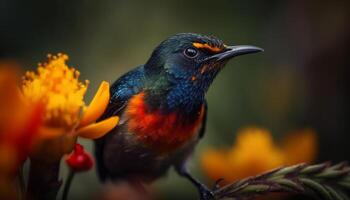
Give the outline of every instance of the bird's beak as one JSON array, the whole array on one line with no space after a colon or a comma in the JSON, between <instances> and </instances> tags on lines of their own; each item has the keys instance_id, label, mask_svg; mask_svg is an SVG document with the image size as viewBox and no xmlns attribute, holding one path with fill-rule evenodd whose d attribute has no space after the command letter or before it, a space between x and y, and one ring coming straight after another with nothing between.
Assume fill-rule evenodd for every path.
<instances>
[{"instance_id":1,"label":"bird's beak","mask_svg":"<svg viewBox=\"0 0 350 200\"><path fill-rule=\"evenodd\" d=\"M265 51L261 48L249 45L238 45L236 46L227 46L225 51L221 52L207 58L206 60L221 61L227 60L234 57L242 55L260 52Z\"/></svg>"}]
</instances>

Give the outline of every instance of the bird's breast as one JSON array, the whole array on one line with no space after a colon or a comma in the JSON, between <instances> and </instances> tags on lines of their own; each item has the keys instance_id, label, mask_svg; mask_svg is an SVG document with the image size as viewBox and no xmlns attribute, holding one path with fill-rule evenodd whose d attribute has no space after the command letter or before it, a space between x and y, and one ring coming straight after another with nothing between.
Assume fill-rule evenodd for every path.
<instances>
[{"instance_id":1,"label":"bird's breast","mask_svg":"<svg viewBox=\"0 0 350 200\"><path fill-rule=\"evenodd\" d=\"M170 152L182 146L196 135L201 124L204 114L204 107L203 105L194 118L190 120L185 116L177 111L165 114L157 110L149 110L145 101L145 95L143 91L130 99L126 108L125 113L127 121L128 132L131 134L135 134L138 140L142 141L147 146L161 152Z\"/></svg>"}]
</instances>

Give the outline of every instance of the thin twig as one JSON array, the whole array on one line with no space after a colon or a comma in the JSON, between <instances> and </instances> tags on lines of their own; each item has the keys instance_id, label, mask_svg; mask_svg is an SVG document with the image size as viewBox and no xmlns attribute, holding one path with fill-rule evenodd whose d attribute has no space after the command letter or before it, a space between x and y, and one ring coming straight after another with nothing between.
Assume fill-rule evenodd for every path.
<instances>
[{"instance_id":1,"label":"thin twig","mask_svg":"<svg viewBox=\"0 0 350 200\"><path fill-rule=\"evenodd\" d=\"M74 178L75 172L73 170L69 170L69 172L64 188L63 193L62 200L67 200L69 191L71 186L72 181Z\"/></svg>"}]
</instances>

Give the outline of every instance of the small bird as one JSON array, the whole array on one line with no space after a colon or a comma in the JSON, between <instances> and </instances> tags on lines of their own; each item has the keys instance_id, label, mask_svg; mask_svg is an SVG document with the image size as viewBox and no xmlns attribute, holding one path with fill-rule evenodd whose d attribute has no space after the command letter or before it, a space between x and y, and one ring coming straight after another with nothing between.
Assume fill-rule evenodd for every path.
<instances>
[{"instance_id":1,"label":"small bird","mask_svg":"<svg viewBox=\"0 0 350 200\"><path fill-rule=\"evenodd\" d=\"M95 150L98 174L102 181L131 181L136 180L143 183L151 182L165 174L173 166L180 176L185 177L197 187L201 199L205 200L213 198L212 190L192 176L189 171L186 162L205 132L207 109L207 103L205 97L206 92L216 76L230 59L236 56L264 51L263 49L250 45L228 46L215 37L191 33L181 33L170 37L162 42L155 49L146 63L128 72L115 81L111 87L111 98L108 106L101 120L114 115L120 116L120 123L115 129L95 141Z\"/></svg>"}]
</instances>

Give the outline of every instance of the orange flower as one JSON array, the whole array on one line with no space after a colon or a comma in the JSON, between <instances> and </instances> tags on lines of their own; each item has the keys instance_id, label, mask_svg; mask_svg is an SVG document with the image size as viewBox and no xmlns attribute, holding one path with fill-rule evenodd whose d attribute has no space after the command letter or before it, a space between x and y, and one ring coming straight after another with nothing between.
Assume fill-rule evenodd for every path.
<instances>
[{"instance_id":1,"label":"orange flower","mask_svg":"<svg viewBox=\"0 0 350 200\"><path fill-rule=\"evenodd\" d=\"M17 74L12 65L8 65L4 66L0 66L0 143L0 199L9 199L14 198L13 180L20 165L25 161L31 150L33 142L37 136L38 129L42 121L42 110L40 105L35 105L31 107L26 106L21 100L19 91L17 87Z\"/></svg>"},{"instance_id":2,"label":"orange flower","mask_svg":"<svg viewBox=\"0 0 350 200\"><path fill-rule=\"evenodd\" d=\"M24 79L22 90L24 100L30 104L39 102L44 105L44 124L40 129L40 139L37 143L37 148L32 157L45 158L52 160L59 160L63 155L71 152L78 136L91 139L99 138L114 128L117 124L119 120L118 116L111 117L96 123L96 120L102 115L108 104L110 96L108 83L103 80L95 96L88 107L85 106L84 98L89 82L82 83L78 80L80 72L73 68L67 66L66 63L68 56L63 54L59 54L55 56L48 55L48 62L43 64L39 64L38 68L36 72L27 72Z\"/></svg>"},{"instance_id":3,"label":"orange flower","mask_svg":"<svg viewBox=\"0 0 350 200\"><path fill-rule=\"evenodd\" d=\"M275 144L271 135L267 130L252 127L241 130L238 134L235 144L230 149L218 150L208 150L202 154L202 158L201 160L203 169L210 178L214 180L224 178L224 184L232 182L249 176L253 176L280 166L294 164L301 162L310 162L314 161L316 154L316 134L310 129L306 129L297 133L291 134L286 137L284 142L281 147Z\"/></svg>"},{"instance_id":4,"label":"orange flower","mask_svg":"<svg viewBox=\"0 0 350 200\"><path fill-rule=\"evenodd\" d=\"M17 78L15 70L8 68L2 68L0 71L0 96L3 98L0 98L0 174L5 171L13 173L19 164L23 162L28 154L33 141L37 135L37 131L42 120L42 111L41 107L38 103L32 107L26 106L21 100L19 91L17 87Z\"/></svg>"}]
</instances>

